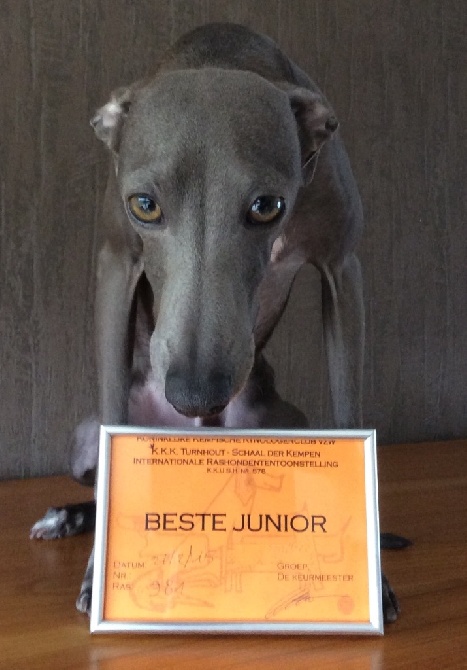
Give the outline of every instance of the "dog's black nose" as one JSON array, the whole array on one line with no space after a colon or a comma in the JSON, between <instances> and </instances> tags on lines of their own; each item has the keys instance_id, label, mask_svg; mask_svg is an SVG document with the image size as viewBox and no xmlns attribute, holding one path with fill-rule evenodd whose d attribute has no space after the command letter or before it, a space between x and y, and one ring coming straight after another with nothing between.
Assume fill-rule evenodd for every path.
<instances>
[{"instance_id":1,"label":"dog's black nose","mask_svg":"<svg viewBox=\"0 0 467 670\"><path fill-rule=\"evenodd\" d=\"M179 413L189 417L207 417L221 413L231 399L232 384L230 375L213 371L205 376L195 376L177 367L170 367L167 373L165 383L165 395L167 400Z\"/></svg>"}]
</instances>

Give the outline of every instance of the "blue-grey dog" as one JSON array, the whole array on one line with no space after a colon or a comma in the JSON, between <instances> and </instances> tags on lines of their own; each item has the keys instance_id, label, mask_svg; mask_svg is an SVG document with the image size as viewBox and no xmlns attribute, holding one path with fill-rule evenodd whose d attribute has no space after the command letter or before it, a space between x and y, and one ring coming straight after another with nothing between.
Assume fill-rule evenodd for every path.
<instances>
[{"instance_id":1,"label":"blue-grey dog","mask_svg":"<svg viewBox=\"0 0 467 670\"><path fill-rule=\"evenodd\" d=\"M99 423L186 427L206 425L247 428L265 427L298 428L307 426L305 415L277 395L272 371L261 353L284 309L297 272L304 263L313 263L321 274L324 335L335 424L346 428L360 426L364 320L360 266L354 251L363 226L361 201L333 110L316 85L267 38L238 25L218 24L201 27L182 38L170 51L152 78L116 91L91 121L97 135L108 146L112 159L103 215L105 238L99 257L96 305L96 327L100 409L98 419L79 426L73 451L73 474L81 480L93 481L97 459L97 428ZM51 510L32 530L32 537L54 537L73 534L93 524L91 505ZM77 604L80 611L91 610L92 555ZM395 620L398 611L397 600L384 580L384 607L386 620Z\"/></svg>"}]
</instances>

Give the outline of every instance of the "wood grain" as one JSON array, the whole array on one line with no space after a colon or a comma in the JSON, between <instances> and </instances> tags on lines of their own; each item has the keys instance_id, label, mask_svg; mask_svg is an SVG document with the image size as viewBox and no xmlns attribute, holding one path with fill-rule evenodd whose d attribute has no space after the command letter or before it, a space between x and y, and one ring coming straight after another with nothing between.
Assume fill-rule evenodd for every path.
<instances>
[{"instance_id":1,"label":"wood grain","mask_svg":"<svg viewBox=\"0 0 467 670\"><path fill-rule=\"evenodd\" d=\"M361 0L357 3L346 0L241 0L136 0L2 0L0 7L0 129L0 372L0 478L66 472L68 459L67 441L74 424L95 409L92 324L95 260L99 236L98 215L108 162L87 121L113 88L152 72L165 48L187 30L209 21L237 21L270 34L323 88L336 109L363 195L368 230L362 243L368 328L367 357L365 371L365 424L377 428L381 443L467 436L467 274L466 197L467 171L464 111L467 107L466 3L453 0ZM330 425L328 389L322 354L319 311L320 289L312 269L301 273L288 310L268 349L283 393L305 411L314 426Z\"/></svg>"},{"instance_id":2,"label":"wood grain","mask_svg":"<svg viewBox=\"0 0 467 670\"><path fill-rule=\"evenodd\" d=\"M404 551L383 553L383 565L400 597L402 612L399 621L387 627L384 638L352 638L316 636L156 636L90 636L88 619L75 611L74 602L92 541L91 535L52 542L29 541L27 530L48 505L88 499L88 491L62 477L0 482L0 538L0 585L2 593L0 604L0 667L5 669L50 670L97 668L116 670L161 668L165 669L284 668L306 668L358 670L392 669L429 670L467 668L467 590L466 553L467 441L421 444L379 448L381 526L385 530L404 534L414 540L414 546Z\"/></svg>"}]
</instances>

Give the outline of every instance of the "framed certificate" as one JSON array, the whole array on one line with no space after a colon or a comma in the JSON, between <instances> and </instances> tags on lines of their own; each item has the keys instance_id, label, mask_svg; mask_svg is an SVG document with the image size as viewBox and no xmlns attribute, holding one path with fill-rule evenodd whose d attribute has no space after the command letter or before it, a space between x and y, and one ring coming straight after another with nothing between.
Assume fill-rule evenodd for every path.
<instances>
[{"instance_id":1,"label":"framed certificate","mask_svg":"<svg viewBox=\"0 0 467 670\"><path fill-rule=\"evenodd\" d=\"M285 431L210 429L184 431L105 426L101 428L98 476L96 535L91 631L95 633L113 632L202 633L318 633L383 634L375 431Z\"/></svg>"}]
</instances>

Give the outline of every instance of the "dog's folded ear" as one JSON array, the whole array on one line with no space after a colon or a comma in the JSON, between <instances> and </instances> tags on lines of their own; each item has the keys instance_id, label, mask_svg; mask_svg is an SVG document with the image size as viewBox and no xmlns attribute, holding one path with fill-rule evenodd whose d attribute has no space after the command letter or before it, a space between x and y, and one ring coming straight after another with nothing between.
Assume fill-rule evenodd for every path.
<instances>
[{"instance_id":1,"label":"dog's folded ear","mask_svg":"<svg viewBox=\"0 0 467 670\"><path fill-rule=\"evenodd\" d=\"M302 154L303 176L305 183L309 183L312 178L316 164L317 153L325 141L330 138L337 129L339 124L333 112L323 98L318 94L304 88L294 88L288 90L290 103L297 122L298 133Z\"/></svg>"},{"instance_id":2,"label":"dog's folded ear","mask_svg":"<svg viewBox=\"0 0 467 670\"><path fill-rule=\"evenodd\" d=\"M121 132L124 121L130 110L133 87L120 88L113 92L109 101L96 112L90 122L95 131L97 137L105 143L112 152L118 152L121 136Z\"/></svg>"}]
</instances>

